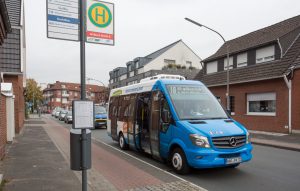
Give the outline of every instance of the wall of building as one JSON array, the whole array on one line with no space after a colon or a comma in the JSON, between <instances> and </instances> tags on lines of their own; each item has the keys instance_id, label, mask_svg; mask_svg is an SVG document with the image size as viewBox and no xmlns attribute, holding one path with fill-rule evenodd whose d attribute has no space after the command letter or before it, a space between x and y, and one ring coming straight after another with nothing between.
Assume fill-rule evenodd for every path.
<instances>
[{"instance_id":1,"label":"wall of building","mask_svg":"<svg viewBox=\"0 0 300 191\"><path fill-rule=\"evenodd\" d=\"M15 109L15 132L18 133L20 132L23 127L24 123L25 113L25 108L24 93L23 95L24 90L23 85L23 76L21 75L4 75L4 82L12 83L13 85L13 90L15 97L14 101Z\"/></svg>"},{"instance_id":2,"label":"wall of building","mask_svg":"<svg viewBox=\"0 0 300 191\"><path fill-rule=\"evenodd\" d=\"M150 62L144 66L144 70L142 71L146 72L152 70L161 70L166 64L164 63L164 59L175 60L176 64L179 65L186 66L187 68L190 66L186 65L186 61L190 61L192 62L192 66L196 68L196 69L200 69L201 68L201 64L200 63L201 59L190 49L181 41L158 57Z\"/></svg>"},{"instance_id":3,"label":"wall of building","mask_svg":"<svg viewBox=\"0 0 300 191\"><path fill-rule=\"evenodd\" d=\"M296 130L300 130L300 69L298 69L294 71L294 76L292 82L292 129Z\"/></svg>"},{"instance_id":4,"label":"wall of building","mask_svg":"<svg viewBox=\"0 0 300 191\"><path fill-rule=\"evenodd\" d=\"M233 118L244 125L247 129L252 130L266 131L273 132L288 133L288 128L284 128L288 125L288 90L284 81L282 77L277 79L246 83L240 84L230 85L230 95L235 97L235 101L234 105L235 109L235 115L232 116ZM269 92L276 92L276 116L247 115L247 94L252 93L266 93ZM215 96L220 97L222 105L226 108L226 99L225 94L226 90L226 86L220 86L218 87L211 87L209 88Z\"/></svg>"},{"instance_id":5,"label":"wall of building","mask_svg":"<svg viewBox=\"0 0 300 191\"><path fill-rule=\"evenodd\" d=\"M1 160L4 156L5 152L5 147L7 139L7 129L6 112L6 100L5 96L3 96L0 92L0 158Z\"/></svg>"}]
</instances>

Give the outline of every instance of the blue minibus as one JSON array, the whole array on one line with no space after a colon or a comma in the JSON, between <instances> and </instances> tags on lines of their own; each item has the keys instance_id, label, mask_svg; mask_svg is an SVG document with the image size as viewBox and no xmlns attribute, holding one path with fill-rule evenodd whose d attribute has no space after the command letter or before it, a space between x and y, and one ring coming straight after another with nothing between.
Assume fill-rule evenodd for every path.
<instances>
[{"instance_id":1,"label":"blue minibus","mask_svg":"<svg viewBox=\"0 0 300 191\"><path fill-rule=\"evenodd\" d=\"M223 108L219 102L203 83L199 81L187 80L184 77L176 75L164 75L162 74L144 79L139 83L111 90L109 99L107 129L108 134L113 140L118 141L121 149L127 149L129 148L150 154L153 158L170 162L174 170L180 174L184 174L188 172L191 166L192 168L236 167L241 163L251 160L252 156L252 147L247 129L241 124L233 119Z\"/></svg>"}]
</instances>

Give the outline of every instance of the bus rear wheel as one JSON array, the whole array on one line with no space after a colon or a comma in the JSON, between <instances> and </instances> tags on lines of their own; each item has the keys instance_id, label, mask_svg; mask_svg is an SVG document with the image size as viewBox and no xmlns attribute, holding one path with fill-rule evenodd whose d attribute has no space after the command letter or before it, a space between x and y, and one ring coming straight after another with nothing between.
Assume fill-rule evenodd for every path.
<instances>
[{"instance_id":1,"label":"bus rear wheel","mask_svg":"<svg viewBox=\"0 0 300 191\"><path fill-rule=\"evenodd\" d=\"M190 170L190 168L187 162L186 156L185 155L181 148L175 148L172 153L171 160L171 164L176 173L181 174L187 174Z\"/></svg>"},{"instance_id":2,"label":"bus rear wheel","mask_svg":"<svg viewBox=\"0 0 300 191\"><path fill-rule=\"evenodd\" d=\"M125 140L124 135L121 133L120 132L119 139L119 147L123 150L124 150L128 149L128 145Z\"/></svg>"}]
</instances>

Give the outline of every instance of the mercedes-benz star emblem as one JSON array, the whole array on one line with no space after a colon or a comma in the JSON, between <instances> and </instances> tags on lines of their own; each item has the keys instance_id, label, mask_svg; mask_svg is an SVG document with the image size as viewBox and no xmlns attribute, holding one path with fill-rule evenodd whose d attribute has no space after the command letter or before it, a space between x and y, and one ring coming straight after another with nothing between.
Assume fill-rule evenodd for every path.
<instances>
[{"instance_id":1,"label":"mercedes-benz star emblem","mask_svg":"<svg viewBox=\"0 0 300 191\"><path fill-rule=\"evenodd\" d=\"M236 146L237 142L235 138L233 137L231 137L229 141L229 144L234 147Z\"/></svg>"}]
</instances>

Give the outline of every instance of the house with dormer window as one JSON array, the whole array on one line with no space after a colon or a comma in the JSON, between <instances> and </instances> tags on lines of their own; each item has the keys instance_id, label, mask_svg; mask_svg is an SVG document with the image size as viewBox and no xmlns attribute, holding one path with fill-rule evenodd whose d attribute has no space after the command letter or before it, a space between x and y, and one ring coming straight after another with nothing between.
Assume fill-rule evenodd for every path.
<instances>
[{"instance_id":1,"label":"house with dormer window","mask_svg":"<svg viewBox=\"0 0 300 191\"><path fill-rule=\"evenodd\" d=\"M149 77L154 76L158 74L175 74L184 76L188 79L193 79L197 74L202 67L200 63L201 61L200 57L189 47L181 40L179 40L166 46L147 55L143 57L137 57L132 60L127 62L125 67L118 67L109 72L110 77L109 81L109 85L110 89L112 89L124 86L135 84L140 82L140 80Z\"/></svg>"},{"instance_id":2,"label":"house with dormer window","mask_svg":"<svg viewBox=\"0 0 300 191\"><path fill-rule=\"evenodd\" d=\"M286 133L296 132L300 130L300 73L299 69L300 57L300 15L294 17L236 38L226 42L218 49L216 53L203 60L204 67L194 79L201 81L208 86L225 108L226 106L227 62L227 54L226 47L229 47L229 84L230 108L233 118L242 123L251 130L268 131Z\"/></svg>"}]
</instances>

